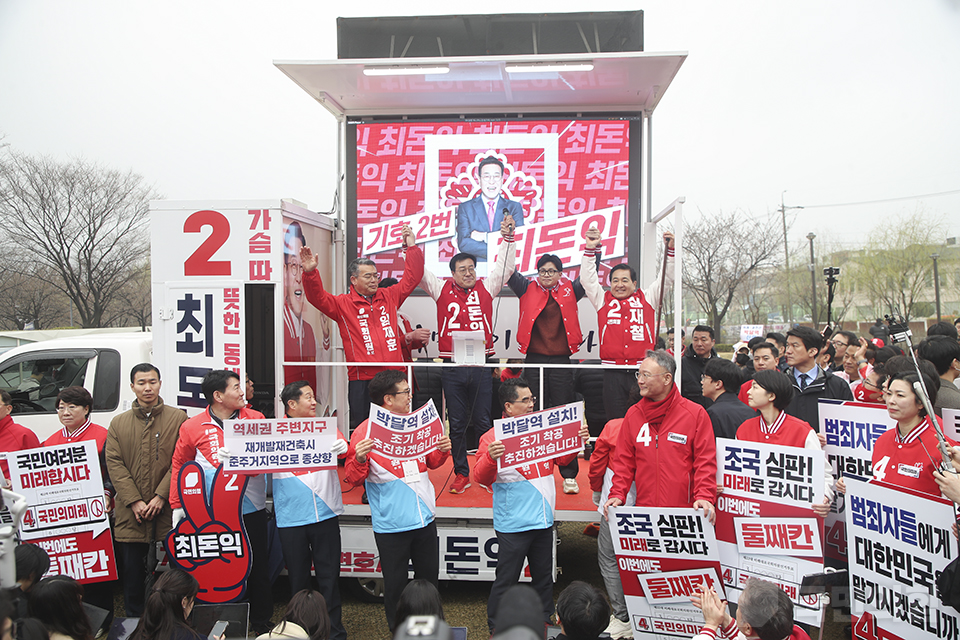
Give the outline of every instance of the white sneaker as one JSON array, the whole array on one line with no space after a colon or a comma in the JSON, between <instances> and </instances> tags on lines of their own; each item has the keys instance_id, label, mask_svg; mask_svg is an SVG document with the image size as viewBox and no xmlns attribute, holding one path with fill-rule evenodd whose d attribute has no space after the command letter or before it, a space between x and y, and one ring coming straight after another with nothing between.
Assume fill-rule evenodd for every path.
<instances>
[{"instance_id":1,"label":"white sneaker","mask_svg":"<svg viewBox=\"0 0 960 640\"><path fill-rule=\"evenodd\" d=\"M567 478L563 482L562 487L564 494L578 494L580 489L575 478Z\"/></svg>"},{"instance_id":2,"label":"white sneaker","mask_svg":"<svg viewBox=\"0 0 960 640\"><path fill-rule=\"evenodd\" d=\"M631 624L620 620L611 614L609 626L603 631L613 639L624 638L632 638L633 632Z\"/></svg>"}]
</instances>

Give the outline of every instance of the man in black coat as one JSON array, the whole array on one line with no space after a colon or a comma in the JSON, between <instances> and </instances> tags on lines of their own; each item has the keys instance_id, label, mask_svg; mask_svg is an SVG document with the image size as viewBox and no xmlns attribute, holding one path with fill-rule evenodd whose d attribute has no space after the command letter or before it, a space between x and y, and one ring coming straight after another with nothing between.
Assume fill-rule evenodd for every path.
<instances>
[{"instance_id":1,"label":"man in black coat","mask_svg":"<svg viewBox=\"0 0 960 640\"><path fill-rule=\"evenodd\" d=\"M742 423L757 416L757 412L742 402L737 396L740 386L741 374L738 366L732 362L719 357L707 360L702 379L702 394L713 402L707 409L716 438L736 439L737 430Z\"/></svg>"},{"instance_id":2,"label":"man in black coat","mask_svg":"<svg viewBox=\"0 0 960 640\"><path fill-rule=\"evenodd\" d=\"M819 430L819 399L854 400L848 382L834 375L831 371L823 369L816 364L816 358L823 346L823 338L815 329L799 326L787 332L785 353L788 367L785 373L790 377L795 389L795 396L785 410L788 414L805 421L820 435L822 446L825 442L825 436Z\"/></svg>"},{"instance_id":3,"label":"man in black coat","mask_svg":"<svg viewBox=\"0 0 960 640\"><path fill-rule=\"evenodd\" d=\"M686 348L682 357L681 370L681 395L685 398L699 404L705 408L710 407L711 401L702 395L701 378L704 372L704 368L708 360L718 356L714 348L715 342L714 331L712 327L704 325L698 325L694 329L692 343Z\"/></svg>"}]
</instances>

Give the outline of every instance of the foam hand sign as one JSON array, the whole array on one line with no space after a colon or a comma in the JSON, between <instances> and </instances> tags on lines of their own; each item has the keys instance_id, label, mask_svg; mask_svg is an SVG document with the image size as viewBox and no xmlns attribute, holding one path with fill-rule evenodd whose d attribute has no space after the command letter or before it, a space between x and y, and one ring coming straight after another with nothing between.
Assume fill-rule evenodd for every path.
<instances>
[{"instance_id":1,"label":"foam hand sign","mask_svg":"<svg viewBox=\"0 0 960 640\"><path fill-rule=\"evenodd\" d=\"M209 496L206 488L203 469L195 462L188 462L180 468L177 487L185 515L165 539L165 549L172 566L191 573L201 586L196 600L205 603L222 603L238 599L243 595L252 562L249 540L243 527L242 512L242 500L247 481L247 477L224 473L222 467L216 470Z\"/></svg>"}]
</instances>

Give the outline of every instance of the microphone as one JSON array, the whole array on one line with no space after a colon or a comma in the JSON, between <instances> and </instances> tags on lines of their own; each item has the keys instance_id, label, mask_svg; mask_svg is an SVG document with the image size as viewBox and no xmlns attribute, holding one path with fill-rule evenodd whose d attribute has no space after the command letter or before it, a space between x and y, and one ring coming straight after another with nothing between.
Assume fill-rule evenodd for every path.
<instances>
[{"instance_id":1,"label":"microphone","mask_svg":"<svg viewBox=\"0 0 960 640\"><path fill-rule=\"evenodd\" d=\"M510 215L509 212L508 208L504 205L502 212L502 214L504 218L508 215ZM508 225L509 230L512 234L515 225L512 223Z\"/></svg>"}]
</instances>

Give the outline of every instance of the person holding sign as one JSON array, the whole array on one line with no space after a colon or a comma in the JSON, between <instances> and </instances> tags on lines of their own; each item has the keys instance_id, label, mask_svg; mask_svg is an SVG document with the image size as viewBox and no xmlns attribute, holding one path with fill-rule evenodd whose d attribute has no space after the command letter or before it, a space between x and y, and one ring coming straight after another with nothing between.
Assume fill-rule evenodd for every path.
<instances>
[{"instance_id":1,"label":"person holding sign","mask_svg":"<svg viewBox=\"0 0 960 640\"><path fill-rule=\"evenodd\" d=\"M622 424L613 461L614 477L609 499L604 503L604 517L609 507L623 505L631 485L636 482L636 506L665 507L690 507L703 510L710 522L715 522L716 480L717 474L716 445L712 424L704 408L681 396L674 381L676 362L664 350L648 351L636 376L642 400L629 409Z\"/></svg>"},{"instance_id":2,"label":"person holding sign","mask_svg":"<svg viewBox=\"0 0 960 640\"><path fill-rule=\"evenodd\" d=\"M600 230L591 225L586 234L586 247L580 269L580 280L588 298L597 310L600 339L600 356L603 364L639 366L648 351L656 347L655 310L650 301L659 301L661 290L659 277L642 290L638 289L636 269L623 262L610 270L610 289L605 292L599 282L595 256L601 244ZM632 370L603 368L603 400L607 419L623 418L629 406L628 398L635 381ZM674 235L668 232L663 234L667 255L664 289L673 285Z\"/></svg>"},{"instance_id":3,"label":"person holding sign","mask_svg":"<svg viewBox=\"0 0 960 640\"><path fill-rule=\"evenodd\" d=\"M245 391L239 375L231 370L210 370L201 381L202 391L209 404L207 409L182 424L172 458L171 475L170 506L174 509L173 522L174 527L184 515L178 491L180 468L188 461L195 461L203 470L207 491L211 492L215 473L229 455L224 446L223 424L225 420L263 420L264 416L259 412L246 408ZM246 596L250 604L250 625L257 634L272 629L270 620L273 611L271 585L268 573L268 561L266 499L266 483L263 475L249 476L242 500L242 514L243 524L250 542L252 565L247 581Z\"/></svg>"},{"instance_id":4,"label":"person holding sign","mask_svg":"<svg viewBox=\"0 0 960 640\"><path fill-rule=\"evenodd\" d=\"M902 487L939 497L941 492L936 473L942 461L939 440L930 420L940 420L935 416L928 416L921 400L914 391L913 384L921 380L914 371L906 370L894 374L886 384L885 396L888 414L898 425L884 432L874 443L872 455L872 479L896 487ZM932 405L935 401L939 384L933 377L923 374L922 382ZM948 447L956 447L957 443L949 437L944 437ZM845 492L845 484L842 478L837 483L838 491Z\"/></svg>"},{"instance_id":5,"label":"person holding sign","mask_svg":"<svg viewBox=\"0 0 960 640\"><path fill-rule=\"evenodd\" d=\"M703 612L704 626L692 640L714 640L718 638L758 638L762 640L810 640L808 634L794 623L794 606L789 596L774 583L756 578L749 578L739 600L735 619L727 613L726 604L714 589L702 586L699 594L691 596L692 603Z\"/></svg>"},{"instance_id":6,"label":"person holding sign","mask_svg":"<svg viewBox=\"0 0 960 640\"><path fill-rule=\"evenodd\" d=\"M435 448L416 458L404 460L390 458L382 453L383 442L370 437L371 418L363 422L352 434L345 466L344 482L352 486L365 486L371 512L372 525L379 554L384 583L384 605L390 632L394 633L396 607L407 580L408 566L412 561L416 579L425 579L438 586L439 564L439 546L435 515L435 490L426 470L441 467L450 456L451 444L449 437L440 436ZM410 416L412 390L403 372L390 369L380 371L369 382L370 401L387 411L387 416Z\"/></svg>"},{"instance_id":7,"label":"person holding sign","mask_svg":"<svg viewBox=\"0 0 960 640\"><path fill-rule=\"evenodd\" d=\"M760 412L759 416L750 419L742 423L736 433L736 439L746 441L822 450L818 436L811 426L802 420L789 415L784 411L794 396L794 389L790 378L777 371L765 370L756 373L749 394L749 406ZM823 504L812 505L813 511L819 516L825 518L829 512L833 496L833 478L830 464L825 464L825 487Z\"/></svg>"},{"instance_id":8,"label":"person holding sign","mask_svg":"<svg viewBox=\"0 0 960 640\"><path fill-rule=\"evenodd\" d=\"M374 262L365 258L355 259L348 267L350 289L348 293L335 295L326 291L317 269L318 257L309 247L301 247L300 257L307 300L315 307L338 324L346 360L350 362L403 362L402 337L398 335L398 309L422 280L424 267L424 254L416 245L416 238L409 225L403 225L402 234L405 244L405 267L399 285L389 288L379 288L380 275ZM370 381L382 367L368 367L348 366L348 380L349 423L352 432L367 416L369 407L368 388Z\"/></svg>"},{"instance_id":9,"label":"person holding sign","mask_svg":"<svg viewBox=\"0 0 960 640\"><path fill-rule=\"evenodd\" d=\"M454 348L453 337L458 332L483 331L487 359L495 354L492 331L493 323L493 298L499 295L505 283L514 273L516 252L509 215L501 224L500 232L504 240L500 245L497 259L487 278L478 280L476 276L476 257L468 253L459 253L449 260L452 279L442 282L429 270L424 271L421 287L437 302L438 345L440 357L446 362L452 362ZM455 494L462 493L470 486L469 468L467 458L466 429L472 418L476 432L481 435L491 428L492 379L487 368L456 366L445 370L441 380L448 409L455 475L450 491Z\"/></svg>"},{"instance_id":10,"label":"person holding sign","mask_svg":"<svg viewBox=\"0 0 960 640\"><path fill-rule=\"evenodd\" d=\"M540 597L543 607L544 622L548 622L554 611L553 598L552 551L554 545L553 530L556 489L553 473L554 465L568 464L577 457L577 452L513 468L501 469L498 460L504 455L506 448L503 442L495 439L495 431L489 430L481 437L476 457L475 476L479 483L493 488L493 520L499 546L495 578L488 600L488 624L492 634L495 630L495 619L500 601L507 589L518 583L525 559L529 562L532 585ZM522 377L502 381L499 390L499 398L504 418L520 417L532 412L536 401L528 384ZM584 421L578 433L582 443L590 435Z\"/></svg>"},{"instance_id":11,"label":"person holding sign","mask_svg":"<svg viewBox=\"0 0 960 640\"><path fill-rule=\"evenodd\" d=\"M338 516L343 513L341 490L337 472L335 468L314 471L273 473L273 495L277 526L292 593L310 589L310 568L313 564L319 590L324 599L330 620L330 639L342 640L347 637L341 621L341 602L338 583L341 551L341 540ZM280 394L287 418L315 418L317 402L313 391L305 379L286 385ZM345 456L349 445L338 430L331 452L338 456Z\"/></svg>"}]
</instances>

